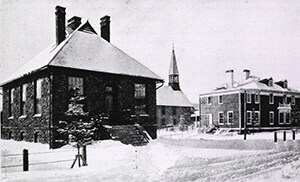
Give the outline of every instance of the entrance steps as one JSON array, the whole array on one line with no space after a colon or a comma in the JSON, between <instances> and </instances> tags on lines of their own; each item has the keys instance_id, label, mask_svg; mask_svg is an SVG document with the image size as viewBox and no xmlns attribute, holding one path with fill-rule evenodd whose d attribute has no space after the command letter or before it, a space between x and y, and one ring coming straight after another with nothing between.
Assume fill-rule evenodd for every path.
<instances>
[{"instance_id":1,"label":"entrance steps","mask_svg":"<svg viewBox=\"0 0 300 182\"><path fill-rule=\"evenodd\" d=\"M108 126L110 125L104 125L104 126L113 140L117 140L124 144L130 144L134 146L140 146L147 145L150 139L150 137L143 127L137 124L133 125L114 125Z\"/></svg>"}]
</instances>

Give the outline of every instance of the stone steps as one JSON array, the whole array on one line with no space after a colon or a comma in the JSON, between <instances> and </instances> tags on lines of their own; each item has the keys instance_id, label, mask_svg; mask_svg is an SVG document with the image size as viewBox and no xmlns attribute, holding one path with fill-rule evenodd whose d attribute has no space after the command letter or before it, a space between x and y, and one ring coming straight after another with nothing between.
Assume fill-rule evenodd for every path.
<instances>
[{"instance_id":1,"label":"stone steps","mask_svg":"<svg viewBox=\"0 0 300 182\"><path fill-rule=\"evenodd\" d=\"M126 144L130 144L134 146L141 146L145 145L149 142L150 138L149 138L147 133L142 126L141 126L137 124L135 125L120 125L104 126L107 130L113 140L118 140L122 143Z\"/></svg>"}]
</instances>

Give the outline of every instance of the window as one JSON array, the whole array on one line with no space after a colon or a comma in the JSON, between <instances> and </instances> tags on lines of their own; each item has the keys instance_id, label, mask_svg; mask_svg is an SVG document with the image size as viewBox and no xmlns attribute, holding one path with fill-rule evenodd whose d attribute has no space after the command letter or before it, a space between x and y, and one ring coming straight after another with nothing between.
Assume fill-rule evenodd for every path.
<instances>
[{"instance_id":1,"label":"window","mask_svg":"<svg viewBox=\"0 0 300 182\"><path fill-rule=\"evenodd\" d=\"M172 107L172 114L175 115L177 114L176 109L176 107Z\"/></svg>"},{"instance_id":2,"label":"window","mask_svg":"<svg viewBox=\"0 0 300 182\"><path fill-rule=\"evenodd\" d=\"M220 95L218 98L218 103L221 104L223 103L223 95Z\"/></svg>"},{"instance_id":3,"label":"window","mask_svg":"<svg viewBox=\"0 0 300 182\"><path fill-rule=\"evenodd\" d=\"M259 111L255 111L252 116L252 123L258 125L259 123L260 118L259 120L260 115L259 117L260 113L259 115L260 112Z\"/></svg>"},{"instance_id":4,"label":"window","mask_svg":"<svg viewBox=\"0 0 300 182\"><path fill-rule=\"evenodd\" d=\"M268 86L271 87L273 87L273 79L271 77L268 82Z\"/></svg>"},{"instance_id":5,"label":"window","mask_svg":"<svg viewBox=\"0 0 300 182\"><path fill-rule=\"evenodd\" d=\"M161 111L162 115L165 115L165 106L162 106L162 110Z\"/></svg>"},{"instance_id":6,"label":"window","mask_svg":"<svg viewBox=\"0 0 300 182\"><path fill-rule=\"evenodd\" d=\"M290 124L290 118L291 120L290 113L288 111L286 114L285 112L286 116L286 119L285 117L286 124Z\"/></svg>"},{"instance_id":7,"label":"window","mask_svg":"<svg viewBox=\"0 0 300 182\"><path fill-rule=\"evenodd\" d=\"M274 96L275 95L271 94L269 96L269 103L272 104L274 103Z\"/></svg>"},{"instance_id":8,"label":"window","mask_svg":"<svg viewBox=\"0 0 300 182\"><path fill-rule=\"evenodd\" d=\"M269 113L269 121L270 125L273 125L274 123L274 113L275 112L271 111Z\"/></svg>"},{"instance_id":9,"label":"window","mask_svg":"<svg viewBox=\"0 0 300 182\"><path fill-rule=\"evenodd\" d=\"M247 93L246 96L247 94L246 98L247 96L247 103L251 103L251 94Z\"/></svg>"},{"instance_id":10,"label":"window","mask_svg":"<svg viewBox=\"0 0 300 182\"><path fill-rule=\"evenodd\" d=\"M10 97L9 98L9 116L13 116L13 110L14 96L14 88L10 90L9 93Z\"/></svg>"},{"instance_id":11,"label":"window","mask_svg":"<svg viewBox=\"0 0 300 182\"><path fill-rule=\"evenodd\" d=\"M161 121L161 125L164 126L166 125L166 119L163 118Z\"/></svg>"},{"instance_id":12,"label":"window","mask_svg":"<svg viewBox=\"0 0 300 182\"><path fill-rule=\"evenodd\" d=\"M83 82L83 78L79 77L68 77L68 88L70 96L70 98L73 97L78 96L82 96L84 93L84 86L83 88L84 83Z\"/></svg>"},{"instance_id":13,"label":"window","mask_svg":"<svg viewBox=\"0 0 300 182\"><path fill-rule=\"evenodd\" d=\"M135 109L135 113L138 114L145 114L146 112L146 85L144 84L135 84L135 92L134 94L136 102Z\"/></svg>"},{"instance_id":14,"label":"window","mask_svg":"<svg viewBox=\"0 0 300 182\"><path fill-rule=\"evenodd\" d=\"M283 124L284 122L284 114L285 113L281 112L279 114L279 124Z\"/></svg>"},{"instance_id":15,"label":"window","mask_svg":"<svg viewBox=\"0 0 300 182\"><path fill-rule=\"evenodd\" d=\"M211 97L209 97L211 96L207 97L207 104L210 105L211 105Z\"/></svg>"},{"instance_id":16,"label":"window","mask_svg":"<svg viewBox=\"0 0 300 182\"><path fill-rule=\"evenodd\" d=\"M228 111L227 114L227 123L229 124L233 124L233 121L234 117L233 119L234 114L233 116L233 111Z\"/></svg>"},{"instance_id":17,"label":"window","mask_svg":"<svg viewBox=\"0 0 300 182\"><path fill-rule=\"evenodd\" d=\"M287 96L285 95L283 95L283 103L286 104L287 102Z\"/></svg>"},{"instance_id":18,"label":"window","mask_svg":"<svg viewBox=\"0 0 300 182\"><path fill-rule=\"evenodd\" d=\"M20 96L21 96L20 111L20 115L26 115L26 107L25 103L26 105L27 90L27 84L23 84L21 88Z\"/></svg>"},{"instance_id":19,"label":"window","mask_svg":"<svg viewBox=\"0 0 300 182\"><path fill-rule=\"evenodd\" d=\"M296 96L292 96L291 100L291 104L294 105L295 105L296 102L295 97Z\"/></svg>"},{"instance_id":20,"label":"window","mask_svg":"<svg viewBox=\"0 0 300 182\"><path fill-rule=\"evenodd\" d=\"M36 79L35 86L35 93L34 108L34 113L37 114L41 114L42 110L41 97L42 99L42 79L38 79L37 81Z\"/></svg>"},{"instance_id":21,"label":"window","mask_svg":"<svg viewBox=\"0 0 300 182\"><path fill-rule=\"evenodd\" d=\"M113 87L111 86L106 86L105 89L105 113L110 115L111 114L113 113Z\"/></svg>"},{"instance_id":22,"label":"window","mask_svg":"<svg viewBox=\"0 0 300 182\"><path fill-rule=\"evenodd\" d=\"M173 119L173 125L176 125L177 123L176 119Z\"/></svg>"},{"instance_id":23,"label":"window","mask_svg":"<svg viewBox=\"0 0 300 182\"><path fill-rule=\"evenodd\" d=\"M247 111L246 120L247 118L247 124L251 125L252 123L252 112L251 111Z\"/></svg>"},{"instance_id":24,"label":"window","mask_svg":"<svg viewBox=\"0 0 300 182\"><path fill-rule=\"evenodd\" d=\"M219 112L218 115L218 120L220 125L223 125L224 123L224 113L223 112Z\"/></svg>"},{"instance_id":25,"label":"window","mask_svg":"<svg viewBox=\"0 0 300 182\"><path fill-rule=\"evenodd\" d=\"M259 94L256 94L254 95L255 103L259 103Z\"/></svg>"}]
</instances>

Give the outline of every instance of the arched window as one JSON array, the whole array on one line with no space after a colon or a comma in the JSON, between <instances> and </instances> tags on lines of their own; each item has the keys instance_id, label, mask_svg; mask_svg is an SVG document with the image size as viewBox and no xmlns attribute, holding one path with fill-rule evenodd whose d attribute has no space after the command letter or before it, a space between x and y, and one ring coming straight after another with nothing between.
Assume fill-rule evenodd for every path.
<instances>
[{"instance_id":1,"label":"arched window","mask_svg":"<svg viewBox=\"0 0 300 182\"><path fill-rule=\"evenodd\" d=\"M24 132L23 130L20 134L20 141L23 141L24 139Z\"/></svg>"}]
</instances>

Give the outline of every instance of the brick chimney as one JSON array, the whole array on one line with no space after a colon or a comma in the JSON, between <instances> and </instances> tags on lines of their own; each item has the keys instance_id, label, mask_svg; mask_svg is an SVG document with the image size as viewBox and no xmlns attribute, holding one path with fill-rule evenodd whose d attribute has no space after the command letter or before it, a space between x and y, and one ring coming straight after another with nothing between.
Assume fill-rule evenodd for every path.
<instances>
[{"instance_id":1,"label":"brick chimney","mask_svg":"<svg viewBox=\"0 0 300 182\"><path fill-rule=\"evenodd\" d=\"M107 16L105 16L101 18L100 19L101 33L101 37L107 41L110 42L110 17L106 15Z\"/></svg>"},{"instance_id":2,"label":"brick chimney","mask_svg":"<svg viewBox=\"0 0 300 182\"><path fill-rule=\"evenodd\" d=\"M68 20L67 31L70 35L74 30L76 30L81 24L81 18L77 16L74 16Z\"/></svg>"},{"instance_id":3,"label":"brick chimney","mask_svg":"<svg viewBox=\"0 0 300 182\"><path fill-rule=\"evenodd\" d=\"M243 71L245 80L248 80L246 79L250 78L250 70L244 69Z\"/></svg>"},{"instance_id":4,"label":"brick chimney","mask_svg":"<svg viewBox=\"0 0 300 182\"><path fill-rule=\"evenodd\" d=\"M60 6L56 6L56 13L55 11L56 19L56 45L58 45L64 40L66 36L65 29L66 29L65 26L65 14L66 16L65 10L66 8Z\"/></svg>"},{"instance_id":5,"label":"brick chimney","mask_svg":"<svg viewBox=\"0 0 300 182\"><path fill-rule=\"evenodd\" d=\"M233 88L234 80L234 70L230 69L232 70L227 70L226 72L228 76L228 87L229 89Z\"/></svg>"}]
</instances>

